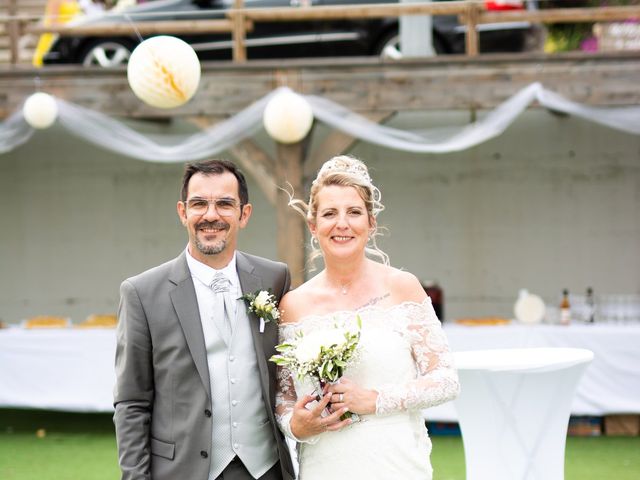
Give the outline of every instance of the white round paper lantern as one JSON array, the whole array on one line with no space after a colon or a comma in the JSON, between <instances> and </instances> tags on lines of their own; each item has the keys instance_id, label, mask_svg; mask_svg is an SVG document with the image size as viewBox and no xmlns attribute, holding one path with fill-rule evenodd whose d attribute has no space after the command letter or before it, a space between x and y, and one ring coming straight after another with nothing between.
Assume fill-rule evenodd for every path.
<instances>
[{"instance_id":1,"label":"white round paper lantern","mask_svg":"<svg viewBox=\"0 0 640 480\"><path fill-rule=\"evenodd\" d=\"M33 94L25 101L23 108L23 114L28 124L34 128L39 129L45 129L51 126L57 118L58 112L58 107L55 99L51 95L41 92Z\"/></svg>"},{"instance_id":2,"label":"white round paper lantern","mask_svg":"<svg viewBox=\"0 0 640 480\"><path fill-rule=\"evenodd\" d=\"M263 116L263 121L265 128L270 136L278 142L287 144L297 142L301 140L308 134L313 122L313 114L311 106L305 98L290 90L284 90L276 94L267 104Z\"/></svg>"},{"instance_id":3,"label":"white round paper lantern","mask_svg":"<svg viewBox=\"0 0 640 480\"><path fill-rule=\"evenodd\" d=\"M199 59L192 47L185 42L173 36L157 36L148 39L139 44L132 53L129 59L127 71L128 81L135 95L144 102L154 107L161 108L172 108L180 106L190 100L195 93L199 83L201 72Z\"/></svg>"}]
</instances>

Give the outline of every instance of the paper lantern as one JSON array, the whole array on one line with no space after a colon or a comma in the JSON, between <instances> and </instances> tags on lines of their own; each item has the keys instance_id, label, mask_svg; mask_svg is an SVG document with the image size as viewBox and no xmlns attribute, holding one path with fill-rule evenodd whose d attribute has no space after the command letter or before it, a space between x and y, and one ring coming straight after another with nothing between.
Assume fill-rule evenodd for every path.
<instances>
[{"instance_id":1,"label":"paper lantern","mask_svg":"<svg viewBox=\"0 0 640 480\"><path fill-rule=\"evenodd\" d=\"M23 115L28 124L34 128L39 129L45 129L51 126L57 118L58 112L58 107L55 99L51 95L41 92L33 94L25 101L23 108Z\"/></svg>"},{"instance_id":2,"label":"paper lantern","mask_svg":"<svg viewBox=\"0 0 640 480\"><path fill-rule=\"evenodd\" d=\"M267 103L263 116L263 121L265 128L270 136L278 142L287 144L297 142L301 140L308 134L313 122L313 113L310 105L305 98L290 90L285 90L278 93Z\"/></svg>"},{"instance_id":3,"label":"paper lantern","mask_svg":"<svg viewBox=\"0 0 640 480\"><path fill-rule=\"evenodd\" d=\"M169 36L157 36L148 39L139 44L132 53L129 59L127 71L129 85L137 97L149 105L159 108L172 108L180 106L190 100L195 93L199 83L201 72L199 59L192 47L185 42L175 37Z\"/></svg>"}]
</instances>

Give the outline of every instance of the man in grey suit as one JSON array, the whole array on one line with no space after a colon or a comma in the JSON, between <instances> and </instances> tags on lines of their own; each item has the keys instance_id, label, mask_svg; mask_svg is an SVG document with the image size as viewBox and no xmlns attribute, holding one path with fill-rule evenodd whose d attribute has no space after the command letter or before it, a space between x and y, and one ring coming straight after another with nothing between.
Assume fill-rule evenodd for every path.
<instances>
[{"instance_id":1,"label":"man in grey suit","mask_svg":"<svg viewBox=\"0 0 640 480\"><path fill-rule=\"evenodd\" d=\"M122 282L117 335L115 405L114 419L123 479L178 480L290 480L294 475L288 450L274 418L275 386L275 365L268 361L277 342L277 326L274 321L263 325L240 298L243 294L270 290L278 301L289 290L290 278L286 265L236 251L238 232L246 226L252 211L244 176L233 163L222 160L211 160L186 165L180 201L177 205L178 214L188 233L188 247L177 258Z\"/></svg>"}]
</instances>

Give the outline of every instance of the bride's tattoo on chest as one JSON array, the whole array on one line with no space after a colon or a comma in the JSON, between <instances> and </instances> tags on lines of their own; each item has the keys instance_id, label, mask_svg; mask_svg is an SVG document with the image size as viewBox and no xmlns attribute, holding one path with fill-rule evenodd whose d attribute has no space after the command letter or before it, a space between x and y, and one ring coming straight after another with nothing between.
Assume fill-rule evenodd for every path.
<instances>
[{"instance_id":1,"label":"bride's tattoo on chest","mask_svg":"<svg viewBox=\"0 0 640 480\"><path fill-rule=\"evenodd\" d=\"M363 308L365 307L374 305L387 298L391 296L390 292L388 292L383 295L376 297L371 298L371 299L359 307L359 308Z\"/></svg>"}]
</instances>

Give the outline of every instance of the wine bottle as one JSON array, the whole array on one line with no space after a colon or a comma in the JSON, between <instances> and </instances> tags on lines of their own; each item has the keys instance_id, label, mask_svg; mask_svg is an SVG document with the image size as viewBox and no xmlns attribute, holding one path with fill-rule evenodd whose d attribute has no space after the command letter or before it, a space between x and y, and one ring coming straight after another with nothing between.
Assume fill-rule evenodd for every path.
<instances>
[{"instance_id":1,"label":"wine bottle","mask_svg":"<svg viewBox=\"0 0 640 480\"><path fill-rule=\"evenodd\" d=\"M560 305L560 325L569 325L571 322L571 309L569 299L569 294L568 289L563 289L562 294L562 299Z\"/></svg>"}]
</instances>

